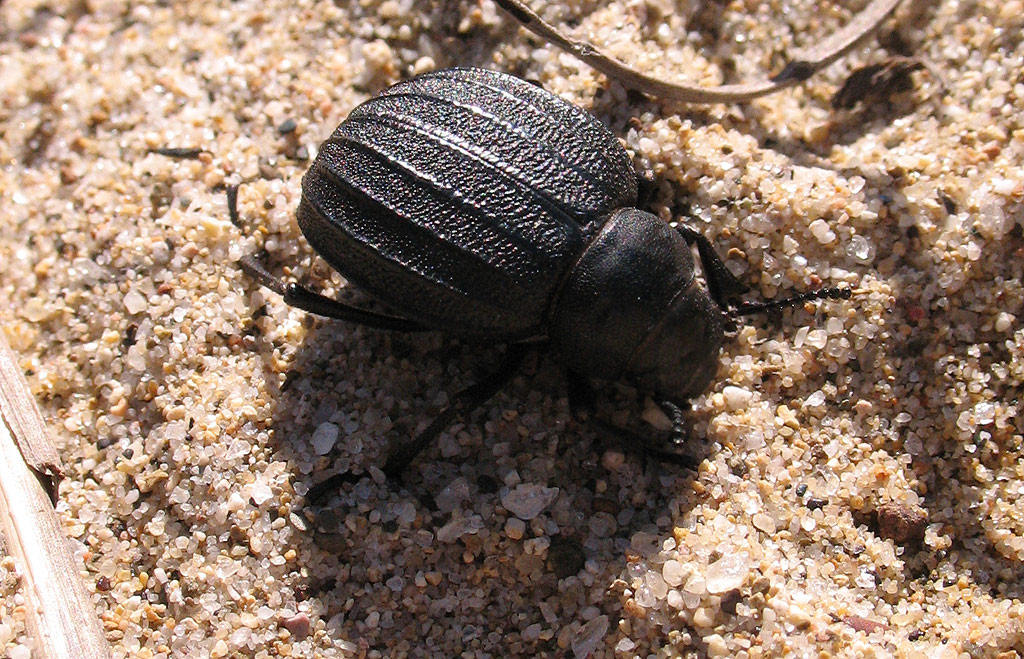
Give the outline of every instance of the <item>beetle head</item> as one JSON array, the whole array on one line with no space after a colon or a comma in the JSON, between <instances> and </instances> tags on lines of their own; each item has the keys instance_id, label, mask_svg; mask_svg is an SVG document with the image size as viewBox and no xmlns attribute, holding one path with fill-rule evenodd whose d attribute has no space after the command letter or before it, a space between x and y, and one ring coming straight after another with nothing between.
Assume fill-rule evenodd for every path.
<instances>
[{"instance_id":1,"label":"beetle head","mask_svg":"<svg viewBox=\"0 0 1024 659\"><path fill-rule=\"evenodd\" d=\"M654 392L674 400L686 400L699 395L707 389L716 374L724 333L722 312L697 282L693 282L678 294L661 320L637 347L626 367L626 376L633 380L642 390Z\"/></svg>"},{"instance_id":2,"label":"beetle head","mask_svg":"<svg viewBox=\"0 0 1024 659\"><path fill-rule=\"evenodd\" d=\"M634 209L623 209L613 213L592 240L568 276L555 304L550 334L568 368L582 375L605 380L630 379L643 389L673 399L685 399L701 394L715 375L723 335L722 312L695 280L693 256L684 239L656 216Z\"/></svg>"}]
</instances>

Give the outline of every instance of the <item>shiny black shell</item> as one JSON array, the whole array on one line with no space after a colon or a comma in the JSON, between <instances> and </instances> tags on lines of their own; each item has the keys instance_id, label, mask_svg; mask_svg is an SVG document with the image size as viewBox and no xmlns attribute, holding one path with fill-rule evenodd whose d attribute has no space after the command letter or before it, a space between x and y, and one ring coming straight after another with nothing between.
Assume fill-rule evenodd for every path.
<instances>
[{"instance_id":1,"label":"shiny black shell","mask_svg":"<svg viewBox=\"0 0 1024 659\"><path fill-rule=\"evenodd\" d=\"M341 275L405 317L454 335L515 341L547 335L558 291L586 247L615 209L636 205L636 174L627 154L613 134L589 113L523 80L491 70L460 68L432 72L401 82L356 108L323 145L303 180L298 222L308 241Z\"/></svg>"}]
</instances>

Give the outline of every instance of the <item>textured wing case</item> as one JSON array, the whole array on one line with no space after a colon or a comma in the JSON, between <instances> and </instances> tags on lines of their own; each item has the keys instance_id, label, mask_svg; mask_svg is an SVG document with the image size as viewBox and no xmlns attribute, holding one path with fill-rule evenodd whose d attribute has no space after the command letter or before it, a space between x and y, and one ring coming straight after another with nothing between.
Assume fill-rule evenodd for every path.
<instances>
[{"instance_id":1,"label":"textured wing case","mask_svg":"<svg viewBox=\"0 0 1024 659\"><path fill-rule=\"evenodd\" d=\"M636 176L627 155L611 132L585 111L533 85L501 73L477 69L450 69L430 73L398 84L355 109L324 144L304 180L298 221L309 242L338 272L403 315L454 334L509 339L542 335L549 303L568 268L572 266L598 222L614 209L636 204Z\"/></svg>"}]
</instances>

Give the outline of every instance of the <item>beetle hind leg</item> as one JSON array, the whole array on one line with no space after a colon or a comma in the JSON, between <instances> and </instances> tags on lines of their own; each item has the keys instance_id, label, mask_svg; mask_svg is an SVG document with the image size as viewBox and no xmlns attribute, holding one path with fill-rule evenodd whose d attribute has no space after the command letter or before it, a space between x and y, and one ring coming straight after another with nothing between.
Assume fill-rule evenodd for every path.
<instances>
[{"instance_id":1,"label":"beetle hind leg","mask_svg":"<svg viewBox=\"0 0 1024 659\"><path fill-rule=\"evenodd\" d=\"M310 289L295 283L286 283L268 271L264 265L251 254L238 260L238 265L243 271L261 285L282 296L286 304L316 315L350 322L380 329L409 332L431 331L428 327L416 321L371 311L348 305L315 292ZM227 192L229 216L233 224L241 226L237 206L238 186L230 186Z\"/></svg>"},{"instance_id":2,"label":"beetle hind leg","mask_svg":"<svg viewBox=\"0 0 1024 659\"><path fill-rule=\"evenodd\" d=\"M265 287L281 295L288 305L316 315L380 329L409 332L431 331L429 328L418 322L403 318L375 312L348 305L315 292L310 289L295 283L286 283L273 275L252 255L239 258L238 265L243 271Z\"/></svg>"},{"instance_id":3,"label":"beetle hind leg","mask_svg":"<svg viewBox=\"0 0 1024 659\"><path fill-rule=\"evenodd\" d=\"M415 439L392 452L381 469L387 478L394 483L401 483L404 471L417 456L426 447L460 415L469 414L495 395L517 372L529 349L526 344L509 344L500 367L484 379L459 392L454 398ZM367 473L344 472L335 474L314 485L307 494L307 505L315 505L327 495L347 483L354 484L366 477Z\"/></svg>"}]
</instances>

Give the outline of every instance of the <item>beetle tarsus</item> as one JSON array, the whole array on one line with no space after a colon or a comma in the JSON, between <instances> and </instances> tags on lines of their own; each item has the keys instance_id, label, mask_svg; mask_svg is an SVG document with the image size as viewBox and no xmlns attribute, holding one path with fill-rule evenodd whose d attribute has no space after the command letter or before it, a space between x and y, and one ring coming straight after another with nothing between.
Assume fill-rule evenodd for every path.
<instances>
[{"instance_id":1,"label":"beetle tarsus","mask_svg":"<svg viewBox=\"0 0 1024 659\"><path fill-rule=\"evenodd\" d=\"M248 275L255 280L261 285L283 296L286 296L287 285L281 280L270 273L257 258L251 255L247 255L238 260L239 267Z\"/></svg>"},{"instance_id":2,"label":"beetle tarsus","mask_svg":"<svg viewBox=\"0 0 1024 659\"><path fill-rule=\"evenodd\" d=\"M672 423L671 431L671 444L677 447L687 443L690 437L690 425L687 421L685 414L685 406L671 400L659 398L655 400L655 404L668 416Z\"/></svg>"},{"instance_id":3,"label":"beetle tarsus","mask_svg":"<svg viewBox=\"0 0 1024 659\"><path fill-rule=\"evenodd\" d=\"M306 507L319 505L328 494L338 490L345 484L354 484L371 475L366 472L359 473L347 472L343 472L334 474L310 487L305 496Z\"/></svg>"},{"instance_id":4,"label":"beetle tarsus","mask_svg":"<svg viewBox=\"0 0 1024 659\"><path fill-rule=\"evenodd\" d=\"M239 184L231 184L226 189L229 218L232 224L237 227L241 227L241 223L238 208L238 198Z\"/></svg>"}]
</instances>

